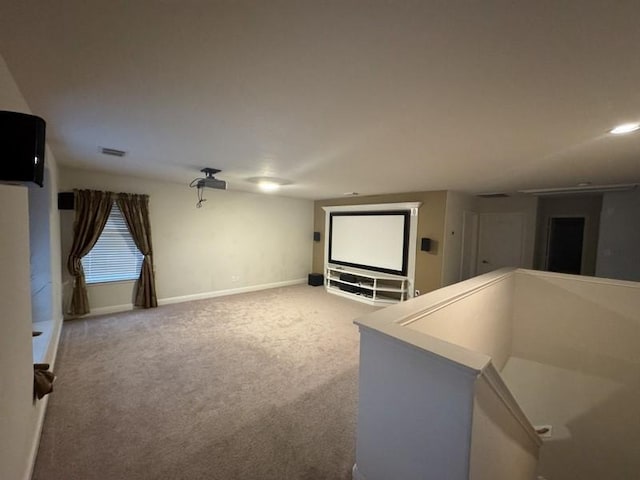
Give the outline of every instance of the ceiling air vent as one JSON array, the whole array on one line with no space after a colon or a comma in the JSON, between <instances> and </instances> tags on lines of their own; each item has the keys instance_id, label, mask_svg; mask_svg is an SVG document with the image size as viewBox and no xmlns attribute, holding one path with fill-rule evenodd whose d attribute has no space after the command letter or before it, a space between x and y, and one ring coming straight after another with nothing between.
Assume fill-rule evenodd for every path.
<instances>
[{"instance_id":1,"label":"ceiling air vent","mask_svg":"<svg viewBox=\"0 0 640 480\"><path fill-rule=\"evenodd\" d=\"M115 156L120 157L124 157L126 153L126 152L121 150L110 148L105 147L101 147L101 153L107 155Z\"/></svg>"},{"instance_id":2,"label":"ceiling air vent","mask_svg":"<svg viewBox=\"0 0 640 480\"><path fill-rule=\"evenodd\" d=\"M487 198L502 198L509 197L509 195L505 193L484 193L483 194L479 194L475 195L478 197Z\"/></svg>"}]
</instances>

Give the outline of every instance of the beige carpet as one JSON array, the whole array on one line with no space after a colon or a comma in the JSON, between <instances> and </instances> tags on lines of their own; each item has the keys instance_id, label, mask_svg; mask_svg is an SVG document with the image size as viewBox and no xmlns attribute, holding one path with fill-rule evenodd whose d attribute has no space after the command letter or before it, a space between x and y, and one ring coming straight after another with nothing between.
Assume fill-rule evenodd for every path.
<instances>
[{"instance_id":1,"label":"beige carpet","mask_svg":"<svg viewBox=\"0 0 640 480\"><path fill-rule=\"evenodd\" d=\"M39 480L206 479L233 480L350 479L354 458L358 352L358 332L351 320L370 311L372 307L325 293L324 289L305 285L199 301L64 323L56 371L58 378L50 400L33 479Z\"/></svg>"}]
</instances>

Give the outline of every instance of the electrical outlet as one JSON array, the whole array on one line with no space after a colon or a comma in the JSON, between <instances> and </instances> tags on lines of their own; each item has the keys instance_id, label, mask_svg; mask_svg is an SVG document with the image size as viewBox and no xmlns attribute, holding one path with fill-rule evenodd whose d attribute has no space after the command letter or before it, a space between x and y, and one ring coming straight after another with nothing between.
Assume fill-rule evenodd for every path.
<instances>
[{"instance_id":1,"label":"electrical outlet","mask_svg":"<svg viewBox=\"0 0 640 480\"><path fill-rule=\"evenodd\" d=\"M534 428L538 434L540 438L552 438L552 433L553 427L550 425L536 425L538 426L534 426Z\"/></svg>"},{"instance_id":2,"label":"electrical outlet","mask_svg":"<svg viewBox=\"0 0 640 480\"><path fill-rule=\"evenodd\" d=\"M231 281L234 282L238 282L239 280L239 276L237 275L232 275L231 277Z\"/></svg>"}]
</instances>

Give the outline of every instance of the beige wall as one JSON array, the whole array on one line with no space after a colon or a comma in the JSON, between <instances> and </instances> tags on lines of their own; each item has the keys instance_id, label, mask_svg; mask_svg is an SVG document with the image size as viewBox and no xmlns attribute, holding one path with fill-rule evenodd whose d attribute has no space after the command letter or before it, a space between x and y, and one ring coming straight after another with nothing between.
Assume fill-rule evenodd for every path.
<instances>
[{"instance_id":1,"label":"beige wall","mask_svg":"<svg viewBox=\"0 0 640 480\"><path fill-rule=\"evenodd\" d=\"M98 173L74 169L62 169L60 182L62 191L84 188L146 194L150 195L150 211L158 297L160 301L211 295L252 287L267 286L304 279L311 270L312 224L312 201L233 191L205 190L206 201L201 209L195 208L196 197L195 190L186 185ZM89 286L91 309L123 309L131 306L134 281ZM67 257L72 237L73 211L65 211L62 220L63 258Z\"/></svg>"},{"instance_id":2,"label":"beige wall","mask_svg":"<svg viewBox=\"0 0 640 480\"><path fill-rule=\"evenodd\" d=\"M325 213L321 208L327 206L374 204L408 202L422 202L418 216L418 224L415 281L415 288L424 293L439 288L441 284L443 257L443 248L446 196L446 191L422 192L343 198L316 201L314 205L314 211L313 230L321 233L321 242L313 242L313 272L324 272L324 243L326 239L325 230ZM432 238L432 248L430 252L420 252L420 241L422 237Z\"/></svg>"},{"instance_id":3,"label":"beige wall","mask_svg":"<svg viewBox=\"0 0 640 480\"><path fill-rule=\"evenodd\" d=\"M600 214L602 207L602 195L552 197L540 198L538 205L538 222L536 245L535 269L545 270L545 263L547 252L548 226L550 218L556 216L561 217L566 216L585 217L585 223L582 262L582 275L595 275L596 256L600 221Z\"/></svg>"},{"instance_id":4,"label":"beige wall","mask_svg":"<svg viewBox=\"0 0 640 480\"><path fill-rule=\"evenodd\" d=\"M513 355L567 368L597 368L605 375L619 375L630 367L630 363L640 365L640 284L632 282L619 282L543 272L519 272L516 277L514 312L514 330Z\"/></svg>"},{"instance_id":5,"label":"beige wall","mask_svg":"<svg viewBox=\"0 0 640 480\"><path fill-rule=\"evenodd\" d=\"M464 295L408 324L407 328L424 333L489 356L498 370L502 369L511 354L513 295L515 282L511 274L474 291L469 295ZM443 295L451 289L451 293L458 292L453 288L462 287L469 283L465 282L443 290ZM469 281L470 286L485 277L478 277Z\"/></svg>"},{"instance_id":6,"label":"beige wall","mask_svg":"<svg viewBox=\"0 0 640 480\"><path fill-rule=\"evenodd\" d=\"M0 478L21 480L29 478L38 443L39 433L46 403L40 400L34 404L32 399L34 358L41 362L54 363L59 330L62 322L60 295L60 266L57 203L47 205L46 197L41 204L45 210L40 217L48 221L48 228L42 229L41 233L45 238L37 238L36 245L49 246L50 254L41 256L37 252L30 252L28 192L28 187L0 185L0 263L3 269L0 284L0 366L2 372L0 378ZM4 60L0 55L0 110L32 113L10 73ZM43 316L38 309L35 318L40 320L37 329L46 330L44 335L36 341L32 340L31 280L30 257L32 253L38 285L46 291L46 298L36 298L35 306L46 305L47 312ZM42 193L51 200L57 197L56 161L47 147L45 162L48 188ZM40 344L34 353L33 343Z\"/></svg>"},{"instance_id":7,"label":"beige wall","mask_svg":"<svg viewBox=\"0 0 640 480\"><path fill-rule=\"evenodd\" d=\"M615 478L634 478L640 470L640 439L636 421L640 396L640 284L541 272L517 272L514 312L513 357L501 373L523 409L535 424L552 424L554 437L543 446L539 471L547 478L579 478L584 479Z\"/></svg>"}]
</instances>

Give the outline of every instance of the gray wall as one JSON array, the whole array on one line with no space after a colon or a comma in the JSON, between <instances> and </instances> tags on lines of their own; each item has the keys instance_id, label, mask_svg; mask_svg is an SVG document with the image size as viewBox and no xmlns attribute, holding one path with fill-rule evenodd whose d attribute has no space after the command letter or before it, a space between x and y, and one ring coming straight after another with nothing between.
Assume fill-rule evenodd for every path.
<instances>
[{"instance_id":1,"label":"gray wall","mask_svg":"<svg viewBox=\"0 0 640 480\"><path fill-rule=\"evenodd\" d=\"M618 192L605 194L603 198L599 243L596 264L596 276L601 277L636 281L640 281L640 191L632 191L630 192Z\"/></svg>"}]
</instances>

